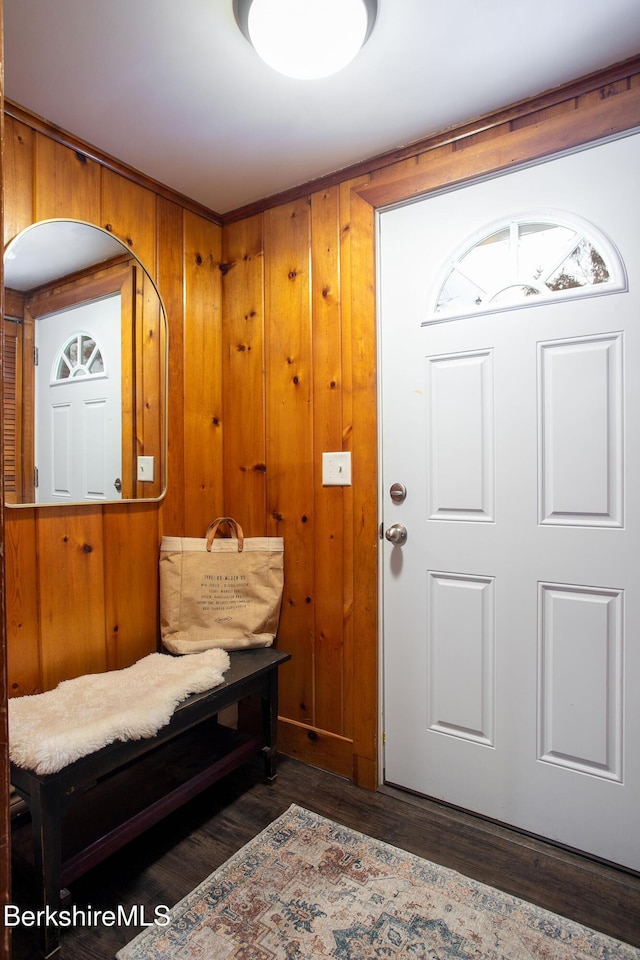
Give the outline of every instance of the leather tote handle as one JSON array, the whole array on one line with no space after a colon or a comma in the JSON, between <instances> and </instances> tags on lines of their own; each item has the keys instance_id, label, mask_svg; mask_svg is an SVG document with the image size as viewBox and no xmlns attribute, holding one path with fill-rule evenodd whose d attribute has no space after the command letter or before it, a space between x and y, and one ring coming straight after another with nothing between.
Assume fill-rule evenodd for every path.
<instances>
[{"instance_id":1,"label":"leather tote handle","mask_svg":"<svg viewBox=\"0 0 640 960\"><path fill-rule=\"evenodd\" d=\"M205 535L207 543L206 544L207 551L211 552L213 541L216 535L219 526L224 523L228 524L233 538L234 533L238 543L238 552L242 552L243 548L244 535L242 528L239 523L232 518L228 517L221 517L213 521L208 528Z\"/></svg>"}]
</instances>

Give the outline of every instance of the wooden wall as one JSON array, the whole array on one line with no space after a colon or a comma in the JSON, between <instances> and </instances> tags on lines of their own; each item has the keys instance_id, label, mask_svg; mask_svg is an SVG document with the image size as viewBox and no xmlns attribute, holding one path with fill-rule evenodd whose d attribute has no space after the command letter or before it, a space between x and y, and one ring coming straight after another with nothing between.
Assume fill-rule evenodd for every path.
<instances>
[{"instance_id":1,"label":"wooden wall","mask_svg":"<svg viewBox=\"0 0 640 960\"><path fill-rule=\"evenodd\" d=\"M376 353L374 311L374 256L371 207L353 193L353 180L308 195L228 225L223 232L223 293L224 483L226 508L253 532L285 537L285 586L278 642L294 656L282 671L280 745L284 751L373 787L376 783L377 619L376 565L377 551ZM352 486L336 487L322 485L322 452L344 451L352 452Z\"/></svg>"},{"instance_id":2,"label":"wooden wall","mask_svg":"<svg viewBox=\"0 0 640 960\"><path fill-rule=\"evenodd\" d=\"M223 509L221 444L212 423L219 411L220 372L220 224L191 211L64 144L21 119L5 117L5 243L34 221L57 217L75 218L102 226L124 241L146 266L162 292L168 314L169 338L172 344L169 393L170 464L168 494L162 505L154 504L8 509L5 528L9 695L27 694L51 688L60 680L82 673L122 667L157 648L158 595L157 580L158 547L162 531L199 536L209 519Z\"/></svg>"},{"instance_id":3,"label":"wooden wall","mask_svg":"<svg viewBox=\"0 0 640 960\"><path fill-rule=\"evenodd\" d=\"M378 781L378 550L374 208L483 172L488 172L640 123L640 63L636 61L503 111L368 164L225 217L223 223L84 151L8 106L5 149L6 240L34 220L58 216L75 217L107 227L127 242L154 275L168 311L170 349L168 494L162 505L6 510L8 662L11 695L46 689L65 676L127 665L157 646L157 550L162 533L200 537L211 519L224 513L238 518L247 535L285 536L285 591L278 645L294 654L282 671L280 745L286 752L374 787ZM352 451L353 483L347 488L322 486L321 453L336 450Z\"/></svg>"}]
</instances>

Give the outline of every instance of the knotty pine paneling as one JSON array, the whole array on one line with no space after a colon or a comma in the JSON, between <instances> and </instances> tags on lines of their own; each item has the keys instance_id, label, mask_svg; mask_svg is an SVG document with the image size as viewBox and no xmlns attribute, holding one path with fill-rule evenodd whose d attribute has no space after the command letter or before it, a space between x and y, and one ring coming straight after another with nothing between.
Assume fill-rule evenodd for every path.
<instances>
[{"instance_id":1,"label":"knotty pine paneling","mask_svg":"<svg viewBox=\"0 0 640 960\"><path fill-rule=\"evenodd\" d=\"M185 502L184 414L184 300L183 271L184 263L183 240L183 210L178 204L159 197L157 208L158 267L157 283L166 311L170 360L168 374L167 415L168 419L167 430L170 446L167 469L167 489L161 512L163 531L169 535L185 529Z\"/></svg>"},{"instance_id":2,"label":"knotty pine paneling","mask_svg":"<svg viewBox=\"0 0 640 960\"><path fill-rule=\"evenodd\" d=\"M344 368L349 374L350 433L345 439L345 448L353 450L351 504L345 577L350 586L351 596L345 598L348 615L346 679L348 684L346 704L351 716L353 744L353 778L361 785L374 789L378 783L378 728L379 724L378 669L378 543L377 348L376 344L374 210L356 194L362 180L341 186L341 270L343 294L343 328L348 332L343 345Z\"/></svg>"},{"instance_id":3,"label":"knotty pine paneling","mask_svg":"<svg viewBox=\"0 0 640 960\"><path fill-rule=\"evenodd\" d=\"M105 614L104 633L106 640L106 669L121 669L156 649L156 625L158 620L159 600L157 579L160 511L155 503L136 505L115 505L103 510L103 548L105 560L104 578L105 582Z\"/></svg>"},{"instance_id":4,"label":"knotty pine paneling","mask_svg":"<svg viewBox=\"0 0 640 960\"><path fill-rule=\"evenodd\" d=\"M184 264L185 301L183 396L184 400L184 450L185 464L184 477L185 523L184 536L202 537L210 523L222 514L223 500L222 338L221 333L221 230L195 214L186 211L184 219L185 259Z\"/></svg>"},{"instance_id":5,"label":"knotty pine paneling","mask_svg":"<svg viewBox=\"0 0 640 960\"><path fill-rule=\"evenodd\" d=\"M134 456L144 455L145 451L161 451L166 412L165 360L167 343L160 302L154 285L144 271L137 267L134 272L137 287L136 328L137 341L135 353L137 362L136 377L136 394L138 398L134 404L136 415L136 428ZM156 469L153 481L138 481L135 487L136 495L142 498L156 498L162 495L163 485L160 471ZM133 461L129 476L136 474Z\"/></svg>"},{"instance_id":6,"label":"knotty pine paneling","mask_svg":"<svg viewBox=\"0 0 640 960\"><path fill-rule=\"evenodd\" d=\"M292 660L282 668L283 683L280 701L281 716L300 721L313 722L315 706L314 670L314 495L312 355L310 252L310 206L303 200L266 212L264 226L265 273L266 443L268 535L285 537L285 580L279 636L281 646L292 653Z\"/></svg>"},{"instance_id":7,"label":"knotty pine paneling","mask_svg":"<svg viewBox=\"0 0 640 960\"><path fill-rule=\"evenodd\" d=\"M224 513L239 520L247 536L265 536L267 532L267 513L266 498L267 476L265 403L266 370L265 363L263 218L259 215L229 226L223 233L223 289L224 293L222 375L224 398Z\"/></svg>"},{"instance_id":8,"label":"knotty pine paneling","mask_svg":"<svg viewBox=\"0 0 640 960\"><path fill-rule=\"evenodd\" d=\"M70 676L104 671L107 665L104 620L97 615L105 609L105 564L101 506L81 507L62 509L56 508L38 508L36 524L36 547L38 562L39 610L42 686L48 690Z\"/></svg>"},{"instance_id":9,"label":"knotty pine paneling","mask_svg":"<svg viewBox=\"0 0 640 960\"><path fill-rule=\"evenodd\" d=\"M127 180L111 170L98 168L101 172L99 187L101 226L126 244L146 268L151 277L156 278L157 235L156 212L156 198L154 192Z\"/></svg>"},{"instance_id":10,"label":"knotty pine paneling","mask_svg":"<svg viewBox=\"0 0 640 960\"><path fill-rule=\"evenodd\" d=\"M96 162L77 152L59 144L43 134L35 133L34 156L33 221L64 217L82 220L100 225L100 194L101 168ZM7 208L11 209L13 195L5 193Z\"/></svg>"},{"instance_id":11,"label":"knotty pine paneling","mask_svg":"<svg viewBox=\"0 0 640 960\"><path fill-rule=\"evenodd\" d=\"M5 116L4 121L3 154L3 181L5 185L12 184L12 197L6 196L3 223L4 245L33 222L33 157L35 134L27 125Z\"/></svg>"},{"instance_id":12,"label":"knotty pine paneling","mask_svg":"<svg viewBox=\"0 0 640 960\"><path fill-rule=\"evenodd\" d=\"M8 508L5 512L4 535L5 575L5 602L7 641L7 671L9 696L29 695L43 690L40 648L40 619L36 539L36 511L32 509L15 510Z\"/></svg>"},{"instance_id":13,"label":"knotty pine paneling","mask_svg":"<svg viewBox=\"0 0 640 960\"><path fill-rule=\"evenodd\" d=\"M374 209L377 204L399 202L423 191L559 148L601 132L625 129L639 123L637 61L627 78L620 67L601 90L593 80L553 93L443 134L349 178L349 172L242 215L230 215L225 226L141 185L139 180L87 159L27 123L7 118L5 157L5 235L8 239L38 216L75 216L111 227L153 269L169 315L169 490L163 505L126 506L59 512L54 518L39 510L6 511L8 671L12 694L33 692L62 670L71 674L90 662L123 667L157 643L157 548L162 533L200 536L216 514L233 514L249 535L284 535L286 586L278 644L294 653L281 676L281 750L374 787L377 783L378 677L378 546ZM326 489L321 482L321 454L327 448L353 452L352 487ZM48 595L60 585L56 564L67 563L67 609ZM73 613L72 592L97 589L79 620ZM88 649L78 629L81 618L100 621ZM66 642L56 619L69 624L71 656L49 648Z\"/></svg>"},{"instance_id":14,"label":"knotty pine paneling","mask_svg":"<svg viewBox=\"0 0 640 960\"><path fill-rule=\"evenodd\" d=\"M348 532L345 522L345 487L321 486L322 452L343 451L343 440L352 425L343 423L342 340L340 273L340 233L339 188L335 187L311 196L311 258L313 413L314 523L314 686L325 693L315 701L314 725L342 736L345 732L344 622L345 616L345 591L344 542Z\"/></svg>"},{"instance_id":15,"label":"knotty pine paneling","mask_svg":"<svg viewBox=\"0 0 640 960\"><path fill-rule=\"evenodd\" d=\"M198 509L202 513L197 528L222 506L221 453L219 445L211 449L211 422L193 427L204 405L213 394L217 419L221 405L220 318L220 227L91 159L19 121L6 117L8 151L11 159L5 171L6 240L39 218L68 217L82 219L113 231L142 261L156 280L167 309L171 352L168 474L173 484L165 504L132 504L7 510L5 534L8 647L7 661L10 696L37 692L80 673L123 667L158 648L158 552L162 531L186 535ZM206 483L216 492L202 504L198 488ZM191 361L202 356L207 351L207 376ZM201 249L208 266L199 273L193 266ZM189 324L189 358L185 364L185 324ZM144 336L158 338L150 316ZM187 471L194 486L190 491L183 481ZM155 406L164 399L155 391Z\"/></svg>"},{"instance_id":16,"label":"knotty pine paneling","mask_svg":"<svg viewBox=\"0 0 640 960\"><path fill-rule=\"evenodd\" d=\"M278 644L294 656L281 672L281 749L351 778L355 769L362 781L375 787L377 686L376 581L377 574L376 405L376 358L373 289L373 211L352 192L352 183L321 190L304 199L228 225L224 232L223 295L223 364L225 443L225 512L235 516L254 534L283 535L285 542L285 586ZM347 488L322 485L322 452L353 450L354 483ZM355 213L360 237L354 240L352 217ZM353 575L358 564L362 577Z\"/></svg>"}]
</instances>

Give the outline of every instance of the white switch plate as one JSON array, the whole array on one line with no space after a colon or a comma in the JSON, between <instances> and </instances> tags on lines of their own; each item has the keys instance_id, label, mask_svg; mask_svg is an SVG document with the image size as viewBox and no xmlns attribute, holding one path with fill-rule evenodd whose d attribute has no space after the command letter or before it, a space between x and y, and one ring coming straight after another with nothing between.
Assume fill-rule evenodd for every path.
<instances>
[{"instance_id":1,"label":"white switch plate","mask_svg":"<svg viewBox=\"0 0 640 960\"><path fill-rule=\"evenodd\" d=\"M351 452L324 452L322 455L322 479L323 485L330 485L347 486L351 485Z\"/></svg>"},{"instance_id":2,"label":"white switch plate","mask_svg":"<svg viewBox=\"0 0 640 960\"><path fill-rule=\"evenodd\" d=\"M154 478L154 456L139 456L137 459L137 477L138 481L147 482L153 482Z\"/></svg>"}]
</instances>

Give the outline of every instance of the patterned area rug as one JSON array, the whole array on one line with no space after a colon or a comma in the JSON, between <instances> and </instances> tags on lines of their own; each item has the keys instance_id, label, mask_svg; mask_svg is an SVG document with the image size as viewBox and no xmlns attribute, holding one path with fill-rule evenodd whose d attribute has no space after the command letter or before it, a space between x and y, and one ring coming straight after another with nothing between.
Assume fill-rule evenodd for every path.
<instances>
[{"instance_id":1,"label":"patterned area rug","mask_svg":"<svg viewBox=\"0 0 640 960\"><path fill-rule=\"evenodd\" d=\"M292 805L289 810L237 853L173 909L170 927L150 927L117 954L118 960L313 960L318 957L348 960L558 960L640 960L640 951L554 914Z\"/></svg>"}]
</instances>

